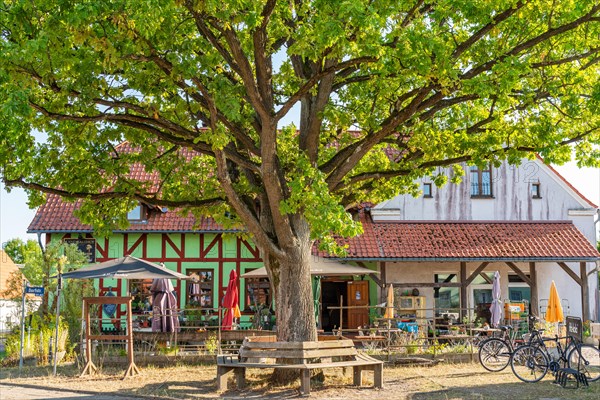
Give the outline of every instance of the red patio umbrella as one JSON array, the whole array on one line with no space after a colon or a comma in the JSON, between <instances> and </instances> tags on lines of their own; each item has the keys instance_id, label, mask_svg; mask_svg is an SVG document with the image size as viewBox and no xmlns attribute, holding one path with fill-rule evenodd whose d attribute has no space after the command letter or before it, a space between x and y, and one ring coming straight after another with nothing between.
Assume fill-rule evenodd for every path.
<instances>
[{"instance_id":1,"label":"red patio umbrella","mask_svg":"<svg viewBox=\"0 0 600 400\"><path fill-rule=\"evenodd\" d=\"M237 282L238 278L236 271L232 270L230 274L229 282L225 296L224 296L222 305L226 310L222 323L222 330L231 330L233 323L233 319L241 317L241 314L239 308L239 295Z\"/></svg>"}]
</instances>

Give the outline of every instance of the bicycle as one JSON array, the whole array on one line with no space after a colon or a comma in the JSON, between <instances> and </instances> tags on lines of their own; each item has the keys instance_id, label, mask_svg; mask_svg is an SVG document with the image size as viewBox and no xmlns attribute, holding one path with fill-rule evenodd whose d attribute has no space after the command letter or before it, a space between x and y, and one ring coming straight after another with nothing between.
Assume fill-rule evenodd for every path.
<instances>
[{"instance_id":1,"label":"bicycle","mask_svg":"<svg viewBox=\"0 0 600 400\"><path fill-rule=\"evenodd\" d=\"M496 337L489 338L479 343L479 347L478 356L480 364L487 370L491 372L499 372L503 370L509 365L511 357L517 346L525 343L525 333L521 338L517 338L517 333L511 325L501 326L502 335L500 338ZM538 319L533 316L529 316L529 327ZM531 336L528 340L530 341L535 337Z\"/></svg>"},{"instance_id":2,"label":"bicycle","mask_svg":"<svg viewBox=\"0 0 600 400\"><path fill-rule=\"evenodd\" d=\"M590 345L580 343L572 336L561 337L557 335L553 338L545 338L541 336L544 330L534 330L535 335L528 344L519 347L514 351L510 360L511 368L516 377L524 382L530 383L539 382L547 373L549 369L554 375L562 368L569 368L576 369L586 377L588 382L597 381L600 377L600 350ZM545 342L556 342L556 356L553 356L547 347ZM563 349L560 341L566 339L566 345Z\"/></svg>"}]
</instances>

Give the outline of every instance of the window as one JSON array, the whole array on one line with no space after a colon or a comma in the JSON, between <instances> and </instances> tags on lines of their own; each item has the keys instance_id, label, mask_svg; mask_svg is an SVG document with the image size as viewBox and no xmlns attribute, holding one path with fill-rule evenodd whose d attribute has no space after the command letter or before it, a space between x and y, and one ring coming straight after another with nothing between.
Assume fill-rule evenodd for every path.
<instances>
[{"instance_id":1,"label":"window","mask_svg":"<svg viewBox=\"0 0 600 400\"><path fill-rule=\"evenodd\" d=\"M186 307L205 308L214 308L213 297L214 292L213 271L208 269L188 269L186 274L193 278L187 281L186 296L187 298Z\"/></svg>"},{"instance_id":2,"label":"window","mask_svg":"<svg viewBox=\"0 0 600 400\"><path fill-rule=\"evenodd\" d=\"M540 199L541 197L541 192L540 183L532 183L531 186L531 190L532 198Z\"/></svg>"},{"instance_id":3,"label":"window","mask_svg":"<svg viewBox=\"0 0 600 400\"><path fill-rule=\"evenodd\" d=\"M438 313L444 309L444 311L460 308L459 287L441 287L439 288L434 288L434 301L437 314ZM434 283L458 283L458 278L456 274L434 274Z\"/></svg>"},{"instance_id":4,"label":"window","mask_svg":"<svg viewBox=\"0 0 600 400\"><path fill-rule=\"evenodd\" d=\"M489 165L484 168L485 169L480 169L476 166L472 166L470 170L471 174L471 197L493 197L492 187L491 166Z\"/></svg>"},{"instance_id":5,"label":"window","mask_svg":"<svg viewBox=\"0 0 600 400\"><path fill-rule=\"evenodd\" d=\"M426 198L432 198L432 184L430 183L423 183L423 197Z\"/></svg>"},{"instance_id":6,"label":"window","mask_svg":"<svg viewBox=\"0 0 600 400\"><path fill-rule=\"evenodd\" d=\"M524 282L522 278L515 274L509 274L508 277L509 301L525 301L529 302L531 299L531 288ZM529 278L529 274L525 274Z\"/></svg>"},{"instance_id":7,"label":"window","mask_svg":"<svg viewBox=\"0 0 600 400\"><path fill-rule=\"evenodd\" d=\"M245 305L244 311L250 312L251 311L255 311L262 307L266 307L268 310L271 306L271 287L268 278L245 278ZM249 272L253 269L246 269L246 272Z\"/></svg>"},{"instance_id":8,"label":"window","mask_svg":"<svg viewBox=\"0 0 600 400\"><path fill-rule=\"evenodd\" d=\"M138 204L134 209L128 212L127 217L129 221L140 221L144 219L144 212L142 204Z\"/></svg>"},{"instance_id":9,"label":"window","mask_svg":"<svg viewBox=\"0 0 600 400\"><path fill-rule=\"evenodd\" d=\"M150 290L152 283L152 279L138 279L136 280L129 280L129 291L132 297L133 295L132 306L132 313L140 314L146 312L150 312L152 309L152 296Z\"/></svg>"}]
</instances>

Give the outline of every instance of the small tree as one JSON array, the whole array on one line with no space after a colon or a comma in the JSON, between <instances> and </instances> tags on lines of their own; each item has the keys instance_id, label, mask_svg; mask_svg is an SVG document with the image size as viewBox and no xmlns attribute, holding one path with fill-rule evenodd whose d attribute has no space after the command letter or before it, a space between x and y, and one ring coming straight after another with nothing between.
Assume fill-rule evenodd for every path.
<instances>
[{"instance_id":1,"label":"small tree","mask_svg":"<svg viewBox=\"0 0 600 400\"><path fill-rule=\"evenodd\" d=\"M40 248L38 244L35 240L30 239L25 242L19 238L13 238L3 244L3 249L12 260L16 264L24 264L26 258L28 253L33 253L40 252Z\"/></svg>"}]
</instances>

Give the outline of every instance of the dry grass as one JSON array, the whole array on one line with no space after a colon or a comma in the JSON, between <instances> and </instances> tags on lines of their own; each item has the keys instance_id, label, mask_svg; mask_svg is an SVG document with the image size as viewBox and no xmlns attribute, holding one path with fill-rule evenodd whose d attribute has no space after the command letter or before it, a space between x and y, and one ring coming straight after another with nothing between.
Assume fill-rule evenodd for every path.
<instances>
[{"instance_id":1,"label":"dry grass","mask_svg":"<svg viewBox=\"0 0 600 400\"><path fill-rule=\"evenodd\" d=\"M517 380L509 369L499 373L489 373L477 364L442 364L432 367L404 367L386 366L384 370L384 390L377 390L367 387L357 388L352 386L351 374L344 375L342 370L326 370L326 383L313 382L310 399L366 399L372 400L395 399L496 399L502 400L540 399L570 399L595 400L600 398L600 382L593 383L590 387L571 390L562 388L551 383L552 378L548 377L536 384L526 384ZM123 368L104 368L101 373L92 377L79 378L77 368L73 366L59 366L59 376L53 378L51 367L26 367L20 374L18 368L3 368L0 372L0 383L66 389L119 395L127 397L136 396L179 399L226 398L292 398L298 396L298 383L283 387L274 387L268 382L269 373L256 370L248 371L249 388L243 391L233 389L224 393L217 393L215 381L216 369L215 365L181 365L162 368L154 367L144 367L140 376L122 380ZM366 385L371 378L367 375Z\"/></svg>"}]
</instances>

